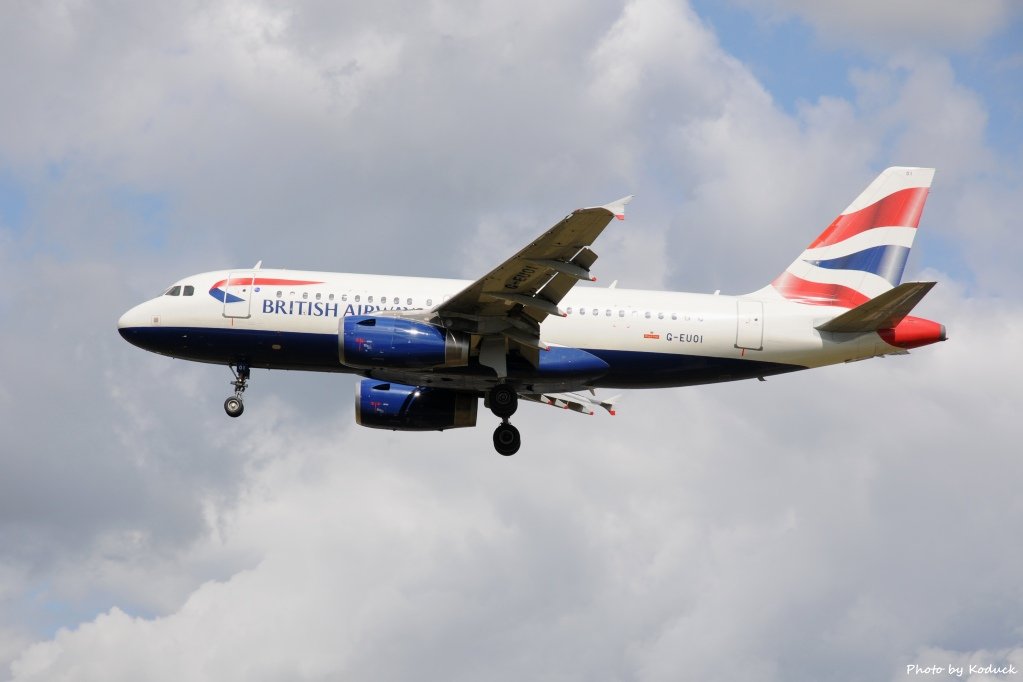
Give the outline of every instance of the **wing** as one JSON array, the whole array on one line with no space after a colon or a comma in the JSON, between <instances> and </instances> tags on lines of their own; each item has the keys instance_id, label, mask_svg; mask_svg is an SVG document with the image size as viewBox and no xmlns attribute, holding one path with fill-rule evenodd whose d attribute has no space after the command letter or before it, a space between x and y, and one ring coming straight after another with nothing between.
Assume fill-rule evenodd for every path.
<instances>
[{"instance_id":1,"label":"wing","mask_svg":"<svg viewBox=\"0 0 1023 682\"><path fill-rule=\"evenodd\" d=\"M510 344L519 348L522 355L537 366L539 351L547 348L540 338L540 323L549 315L565 316L557 305L579 280L594 280L589 269L598 257L589 247L613 218L624 219L624 209L632 195L603 206L580 209L571 213L537 239L487 274L432 310L431 314L443 326L481 336L480 362L495 369L503 377L504 359Z\"/></svg>"}]
</instances>

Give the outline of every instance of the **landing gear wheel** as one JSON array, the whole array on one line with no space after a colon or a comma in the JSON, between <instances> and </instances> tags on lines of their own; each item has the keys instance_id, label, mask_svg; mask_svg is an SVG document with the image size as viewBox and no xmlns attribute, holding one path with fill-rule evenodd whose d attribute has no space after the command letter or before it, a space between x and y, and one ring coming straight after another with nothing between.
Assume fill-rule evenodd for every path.
<instances>
[{"instance_id":1,"label":"landing gear wheel","mask_svg":"<svg viewBox=\"0 0 1023 682\"><path fill-rule=\"evenodd\" d=\"M244 406L240 397L232 396L225 400L224 407L226 414L233 418L239 417L244 412Z\"/></svg>"},{"instance_id":2,"label":"landing gear wheel","mask_svg":"<svg viewBox=\"0 0 1023 682\"><path fill-rule=\"evenodd\" d=\"M501 419L506 420L514 414L517 409L518 396L516 390L507 384L498 384L490 390L488 398L489 407L494 414Z\"/></svg>"},{"instance_id":3,"label":"landing gear wheel","mask_svg":"<svg viewBox=\"0 0 1023 682\"><path fill-rule=\"evenodd\" d=\"M504 456L510 456L515 454L519 449L521 445L521 438L518 429L506 421L503 421L496 429L493 435L493 440L494 446L498 453Z\"/></svg>"},{"instance_id":4,"label":"landing gear wheel","mask_svg":"<svg viewBox=\"0 0 1023 682\"><path fill-rule=\"evenodd\" d=\"M239 417L244 411L242 396L247 387L248 380L250 376L250 369L248 365L239 362L236 369L234 365L228 365L235 378L231 383L235 388L235 394L227 398L224 404L224 408L227 415L233 418Z\"/></svg>"}]
</instances>

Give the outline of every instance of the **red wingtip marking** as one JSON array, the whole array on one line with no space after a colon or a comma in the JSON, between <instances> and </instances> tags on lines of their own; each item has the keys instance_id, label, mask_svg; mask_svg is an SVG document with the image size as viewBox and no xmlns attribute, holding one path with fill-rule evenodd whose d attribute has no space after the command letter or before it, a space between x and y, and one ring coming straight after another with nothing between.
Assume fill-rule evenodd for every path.
<instances>
[{"instance_id":1,"label":"red wingtip marking","mask_svg":"<svg viewBox=\"0 0 1023 682\"><path fill-rule=\"evenodd\" d=\"M590 280L592 282L596 282L597 280L597 278L595 277L591 277Z\"/></svg>"},{"instance_id":2,"label":"red wingtip marking","mask_svg":"<svg viewBox=\"0 0 1023 682\"><path fill-rule=\"evenodd\" d=\"M619 220L624 220L624 214L615 214L615 218Z\"/></svg>"},{"instance_id":3,"label":"red wingtip marking","mask_svg":"<svg viewBox=\"0 0 1023 682\"><path fill-rule=\"evenodd\" d=\"M616 411L614 410L610 410L609 413L611 416L615 416L616 415Z\"/></svg>"}]
</instances>

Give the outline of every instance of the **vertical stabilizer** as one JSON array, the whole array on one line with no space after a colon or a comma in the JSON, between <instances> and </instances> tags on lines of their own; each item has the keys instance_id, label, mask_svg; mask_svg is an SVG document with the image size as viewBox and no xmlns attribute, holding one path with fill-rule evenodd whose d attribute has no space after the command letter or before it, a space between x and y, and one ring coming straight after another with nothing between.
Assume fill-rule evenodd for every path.
<instances>
[{"instance_id":1,"label":"vertical stabilizer","mask_svg":"<svg viewBox=\"0 0 1023 682\"><path fill-rule=\"evenodd\" d=\"M900 283L934 174L932 168L892 167L885 170L837 217L770 286L786 298L800 303L853 308L891 289Z\"/></svg>"}]
</instances>

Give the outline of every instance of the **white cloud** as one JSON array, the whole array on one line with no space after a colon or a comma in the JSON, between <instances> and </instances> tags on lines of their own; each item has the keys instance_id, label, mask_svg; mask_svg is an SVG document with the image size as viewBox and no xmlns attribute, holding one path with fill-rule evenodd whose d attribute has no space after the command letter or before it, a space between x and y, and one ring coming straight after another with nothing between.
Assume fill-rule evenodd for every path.
<instances>
[{"instance_id":1,"label":"white cloud","mask_svg":"<svg viewBox=\"0 0 1023 682\"><path fill-rule=\"evenodd\" d=\"M546 4L299 6L243 3L109 10L86 4L35 3L0 24L0 77L13 96L0 115L0 158L29 194L26 225L0 229L0 346L3 470L0 482L0 661L13 661L12 678L196 679L493 678L782 679L892 679L929 648L999 654L1018 644L1016 584L1023 558L1005 538L1018 537L1019 427L1009 395L1023 377L1009 360L1023 337L1018 306L1004 297L1021 279L1009 260L1020 185L1018 164L985 140L986 102L957 79L946 58L899 58L852 75L856 99L820 98L789 116L687 7L651 0L624 4ZM112 328L120 311L186 272L263 258L291 266L472 277L576 207L636 191L626 223L613 223L599 244L601 285L753 290L775 275L887 163L936 163L940 168L917 248L943 240L966 260L970 281L927 270L941 282L919 311L947 323L952 341L913 354L751 383L627 394L618 417L584 417L527 405L516 415L526 446L509 461L490 451L488 413L475 431L404 435L359 429L351 421L351 378L258 372L241 421L222 417L228 372L147 355L124 345ZM916 255L910 270L943 266ZM43 599L67 612L40 616Z\"/></svg>"},{"instance_id":2,"label":"white cloud","mask_svg":"<svg viewBox=\"0 0 1023 682\"><path fill-rule=\"evenodd\" d=\"M314 679L336 675L377 679L406 679L417 671L447 679L600 678L672 679L682 670L723 679L811 679L837 659L851 677L892 677L923 641L966 642L976 635L958 624L974 607L989 615L1006 594L1023 561L1009 542L1021 520L1003 506L1023 472L1010 444L1023 435L1018 425L1002 427L988 450L973 450L977 424L1010 419L1008 404L986 400L999 385L1023 379L999 360L1023 337L1018 313L943 292L926 311L949 325L952 342L894 358L745 384L628 395L618 417L588 418L540 408L517 416L527 446L512 461L490 453L484 429L442 434L393 434L357 429L340 415L320 429L254 428L238 445L255 459L239 504L215 504L222 531L192 550L198 555L249 557L243 571L196 587L183 603L159 618L134 618L118 608L26 651L12 669L16 681L102 674L105 679ZM977 357L972 350L983 339L989 352Z\"/></svg>"}]
</instances>

